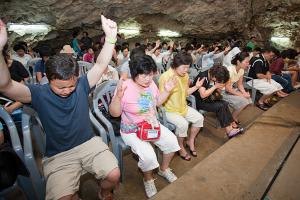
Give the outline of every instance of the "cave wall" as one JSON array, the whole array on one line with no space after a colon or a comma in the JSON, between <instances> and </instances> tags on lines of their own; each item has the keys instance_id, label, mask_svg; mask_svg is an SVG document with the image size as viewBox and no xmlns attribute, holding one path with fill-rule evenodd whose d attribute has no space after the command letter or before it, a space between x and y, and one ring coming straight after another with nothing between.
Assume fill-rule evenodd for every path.
<instances>
[{"instance_id":1,"label":"cave wall","mask_svg":"<svg viewBox=\"0 0 300 200\"><path fill-rule=\"evenodd\" d=\"M1 18L8 22L23 23L44 23L48 24L52 27L52 31L45 36L36 35L32 36L26 35L21 37L15 34L10 35L11 41L21 40L32 41L42 40L53 41L53 45L61 45L67 41L71 40L71 30L77 27L80 27L89 32L90 36L95 36L101 34L101 27L100 18L101 14L111 18L119 23L121 23L129 19L133 19L141 25L141 38L146 37L155 37L158 29L168 29L181 32L183 37L196 37L206 39L220 39L228 37L230 35L235 34L246 39L251 35L256 35L261 42L269 40L272 35L285 36L290 37L293 45L299 43L300 9L300 0L268 0L264 1L256 0L158 0L151 1L133 0L45 0L26 0L21 1L17 0L2 0L0 6Z\"/></svg>"}]
</instances>

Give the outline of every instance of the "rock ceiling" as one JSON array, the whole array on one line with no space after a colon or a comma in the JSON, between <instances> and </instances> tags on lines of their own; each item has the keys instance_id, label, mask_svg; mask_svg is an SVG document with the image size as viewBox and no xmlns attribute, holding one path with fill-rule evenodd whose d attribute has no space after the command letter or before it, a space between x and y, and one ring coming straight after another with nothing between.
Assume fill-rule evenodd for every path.
<instances>
[{"instance_id":1,"label":"rock ceiling","mask_svg":"<svg viewBox=\"0 0 300 200\"><path fill-rule=\"evenodd\" d=\"M269 40L271 36L289 37L293 44L299 45L300 41L299 31L300 23L300 0L267 0L263 1L259 0L155 0L151 1L145 0L45 0L1 0L0 9L1 16L6 22L21 23L44 23L50 25L53 29L43 38L50 40L59 37L62 41L67 37L71 37L70 30L77 27L81 27L88 31L90 35L95 36L101 31L100 16L102 13L121 24L129 20L135 21L141 27L141 37L154 37L159 29L166 29L180 32L183 37L216 38L224 38L234 33L239 36L246 38L250 35L257 35L260 40ZM41 39L41 37L26 35L22 39ZM12 40L20 36L15 34L11 34Z\"/></svg>"}]
</instances>

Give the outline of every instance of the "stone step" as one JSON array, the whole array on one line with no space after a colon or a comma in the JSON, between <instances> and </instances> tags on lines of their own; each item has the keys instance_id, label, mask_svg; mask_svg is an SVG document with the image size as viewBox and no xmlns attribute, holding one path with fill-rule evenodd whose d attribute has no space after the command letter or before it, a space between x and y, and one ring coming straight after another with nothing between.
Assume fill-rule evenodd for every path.
<instances>
[{"instance_id":1,"label":"stone step","mask_svg":"<svg viewBox=\"0 0 300 200\"><path fill-rule=\"evenodd\" d=\"M274 200L280 200L284 199L293 200L299 200L300 198L300 169L299 171L300 163L300 141L299 139L283 166L278 176L275 180L271 187L271 188L267 195L265 199Z\"/></svg>"},{"instance_id":2,"label":"stone step","mask_svg":"<svg viewBox=\"0 0 300 200\"><path fill-rule=\"evenodd\" d=\"M176 181L165 188L156 195L153 199L158 200L182 200L187 199L191 200L212 199L239 199L261 199L276 173L298 137L299 133L298 129L300 124L300 94L298 90L288 97L282 100L254 121L245 134L237 138L230 140L201 162L196 165Z\"/></svg>"}]
</instances>

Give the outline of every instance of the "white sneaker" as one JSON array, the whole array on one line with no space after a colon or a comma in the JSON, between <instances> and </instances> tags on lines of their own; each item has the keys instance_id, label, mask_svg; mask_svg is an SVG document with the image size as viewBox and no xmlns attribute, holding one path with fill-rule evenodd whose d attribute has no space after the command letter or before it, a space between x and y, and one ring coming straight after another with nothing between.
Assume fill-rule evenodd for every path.
<instances>
[{"instance_id":1,"label":"white sneaker","mask_svg":"<svg viewBox=\"0 0 300 200\"><path fill-rule=\"evenodd\" d=\"M157 192L157 190L154 183L154 180L153 179L148 181L143 181L144 183L145 191L148 198L150 198L156 194Z\"/></svg>"},{"instance_id":2,"label":"white sneaker","mask_svg":"<svg viewBox=\"0 0 300 200\"><path fill-rule=\"evenodd\" d=\"M170 183L175 182L173 181L177 180L177 176L172 172L170 168L168 168L164 171L162 171L159 169L158 175L162 176L163 177Z\"/></svg>"}]
</instances>

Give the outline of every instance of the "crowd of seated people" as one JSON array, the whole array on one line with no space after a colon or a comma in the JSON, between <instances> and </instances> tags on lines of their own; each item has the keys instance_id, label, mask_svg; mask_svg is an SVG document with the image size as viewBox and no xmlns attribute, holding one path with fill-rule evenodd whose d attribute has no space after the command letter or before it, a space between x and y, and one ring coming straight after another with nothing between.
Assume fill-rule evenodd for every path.
<instances>
[{"instance_id":1,"label":"crowd of seated people","mask_svg":"<svg viewBox=\"0 0 300 200\"><path fill-rule=\"evenodd\" d=\"M138 166L143 173L143 180L146 196L150 198L157 193L154 181L153 170L158 168L158 174L171 183L177 180L176 172L172 172L170 165L175 152L185 161L189 161L198 155L195 145L196 138L204 124L205 116L200 111L213 112L228 140L245 132L238 118L242 111L252 104L265 111L272 107L274 96L277 101L287 96L299 87L298 79L299 71L299 50L285 49L281 52L273 47L258 47L254 36L244 49L241 40L219 41L209 44L189 42L185 45L181 42L155 40L151 44L148 39L143 43L136 43L135 48L130 49L129 44L121 35L117 35L116 23L102 16L102 27L105 33L98 41L92 40L84 30L82 39L79 31L74 32L71 44L65 44L57 55L49 46L41 46L38 50L40 58L30 70L29 62L34 58L29 54L27 46L21 42L13 47L14 52L6 47L7 37L5 24L0 21L0 77L0 88L1 96L14 100L14 103L4 107L9 114L22 107L24 103L30 103L37 112L45 129L47 146L47 158L43 163L44 174L47 179L46 190L48 199L78 199L79 179L83 170L92 173L98 179L101 190L98 195L103 199L113 199L112 190L117 186L120 174L116 159L99 137L95 137L88 121L88 96L94 87L111 80L120 80L109 108L112 117L121 117L120 128L120 135L125 144L130 146L132 152L138 156ZM141 122L146 122L153 127L159 127L159 137L152 142L140 138L137 134ZM158 120L157 110L159 106L164 108L167 121L175 126L174 133ZM79 66L77 61L84 61L94 66L85 74L79 74ZM159 147L164 155L160 165L151 143ZM248 85L259 92L257 100L253 102L249 91L244 88ZM194 98L196 106L189 105L187 99L191 94ZM30 75L36 77L36 84L27 84ZM0 128L0 144L3 139ZM61 180L62 175L65 179Z\"/></svg>"}]
</instances>

